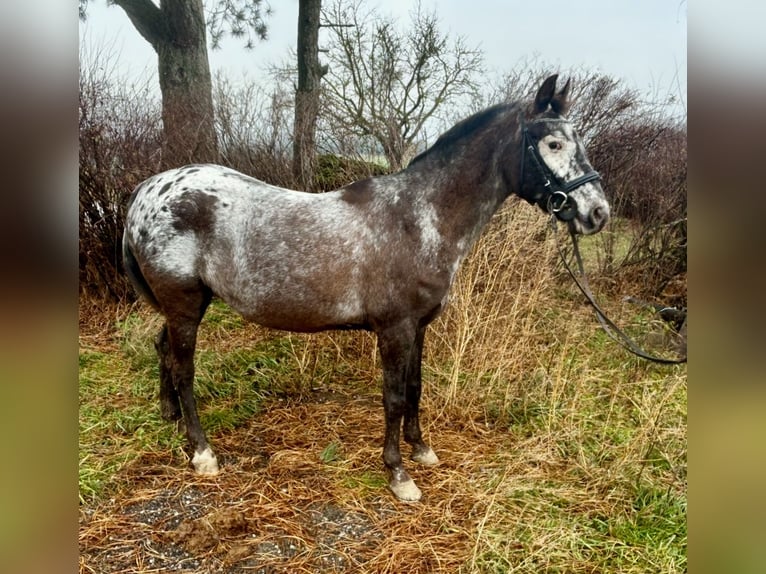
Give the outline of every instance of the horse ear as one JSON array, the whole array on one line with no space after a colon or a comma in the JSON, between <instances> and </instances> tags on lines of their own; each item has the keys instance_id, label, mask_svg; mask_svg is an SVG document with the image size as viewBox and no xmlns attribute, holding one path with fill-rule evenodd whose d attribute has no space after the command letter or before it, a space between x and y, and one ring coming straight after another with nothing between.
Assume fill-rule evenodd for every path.
<instances>
[{"instance_id":1,"label":"horse ear","mask_svg":"<svg viewBox=\"0 0 766 574\"><path fill-rule=\"evenodd\" d=\"M534 103L534 113L540 114L546 111L554 96L556 81L559 75L555 74L546 79L538 90Z\"/></svg>"},{"instance_id":2,"label":"horse ear","mask_svg":"<svg viewBox=\"0 0 766 574\"><path fill-rule=\"evenodd\" d=\"M570 101L568 99L571 81L570 77L564 86L551 100L550 104L554 112L561 115L566 115L570 106Z\"/></svg>"}]
</instances>

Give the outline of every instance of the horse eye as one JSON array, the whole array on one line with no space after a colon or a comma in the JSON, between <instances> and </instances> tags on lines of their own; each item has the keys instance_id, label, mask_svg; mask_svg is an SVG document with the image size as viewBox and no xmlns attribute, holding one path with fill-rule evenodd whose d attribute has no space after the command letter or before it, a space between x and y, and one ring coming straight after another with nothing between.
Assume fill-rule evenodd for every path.
<instances>
[{"instance_id":1,"label":"horse eye","mask_svg":"<svg viewBox=\"0 0 766 574\"><path fill-rule=\"evenodd\" d=\"M550 149L554 151L558 151L562 149L562 147L563 147L561 143L557 141L553 141L548 144L549 148Z\"/></svg>"}]
</instances>

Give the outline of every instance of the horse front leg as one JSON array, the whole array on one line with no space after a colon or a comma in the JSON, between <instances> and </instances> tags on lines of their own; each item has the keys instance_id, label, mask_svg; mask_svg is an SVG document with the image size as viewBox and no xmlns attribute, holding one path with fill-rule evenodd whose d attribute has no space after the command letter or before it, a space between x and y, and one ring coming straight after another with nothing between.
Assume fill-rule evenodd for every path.
<instances>
[{"instance_id":1,"label":"horse front leg","mask_svg":"<svg viewBox=\"0 0 766 574\"><path fill-rule=\"evenodd\" d=\"M378 333L378 342L383 368L383 399L385 415L385 437L383 455L384 463L389 474L389 487L398 499L405 501L419 501L422 493L405 469L400 450L400 431L406 408L406 388L412 354L415 348L416 328L407 321L394 327Z\"/></svg>"},{"instance_id":2,"label":"horse front leg","mask_svg":"<svg viewBox=\"0 0 766 574\"><path fill-rule=\"evenodd\" d=\"M421 395L422 383L421 371L423 346L426 327L421 325L417 331L413 352L411 353L405 392L406 400L404 415L404 440L412 446L411 460L427 466L438 465L439 460L432 448L423 441L419 418L419 406Z\"/></svg>"}]
</instances>

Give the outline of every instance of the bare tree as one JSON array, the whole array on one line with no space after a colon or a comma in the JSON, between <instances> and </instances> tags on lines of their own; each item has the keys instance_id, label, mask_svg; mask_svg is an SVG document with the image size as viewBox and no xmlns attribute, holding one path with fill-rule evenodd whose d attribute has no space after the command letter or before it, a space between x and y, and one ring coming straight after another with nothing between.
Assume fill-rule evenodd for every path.
<instances>
[{"instance_id":1,"label":"bare tree","mask_svg":"<svg viewBox=\"0 0 766 574\"><path fill-rule=\"evenodd\" d=\"M482 69L483 55L478 49L469 47L462 36L452 40L441 30L435 13L425 13L418 4L412 13L409 29L401 31L394 21L364 7L363 0L336 0L323 14L324 24L330 29L328 54L329 72L325 79L325 105L323 110L334 129L340 129L357 138L371 138L386 157L391 170L400 170L416 152L416 145L426 125L443 105L477 90L477 75Z\"/></svg>"},{"instance_id":2,"label":"bare tree","mask_svg":"<svg viewBox=\"0 0 766 574\"><path fill-rule=\"evenodd\" d=\"M320 81L327 71L327 67L319 65L318 46L321 8L321 0L299 0L299 8L297 49L297 59L298 81L295 99L293 154L293 173L296 180L302 188L307 190L312 187L315 159L315 132L319 107Z\"/></svg>"},{"instance_id":3,"label":"bare tree","mask_svg":"<svg viewBox=\"0 0 766 574\"><path fill-rule=\"evenodd\" d=\"M206 21L203 0L160 0L158 4L150 0L107 0L123 9L140 35L150 43L158 57L159 84L162 96L162 116L165 139L162 165L170 166L191 161L218 161L218 150L214 125L211 77L207 52ZM213 45L217 45L227 29L234 36L248 36L247 45L252 46L251 33L265 39L266 30L260 11L261 0L219 0L211 5L209 20ZM86 18L88 0L79 0L79 13L81 18Z\"/></svg>"}]
</instances>

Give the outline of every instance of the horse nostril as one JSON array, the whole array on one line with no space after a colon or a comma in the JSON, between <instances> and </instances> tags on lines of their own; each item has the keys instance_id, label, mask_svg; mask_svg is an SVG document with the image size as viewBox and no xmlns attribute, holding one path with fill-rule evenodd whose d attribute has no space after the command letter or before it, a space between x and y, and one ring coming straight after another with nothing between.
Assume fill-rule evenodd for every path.
<instances>
[{"instance_id":1,"label":"horse nostril","mask_svg":"<svg viewBox=\"0 0 766 574\"><path fill-rule=\"evenodd\" d=\"M592 210L590 218L594 226L599 229L603 227L606 224L609 214L608 210L602 206L597 206Z\"/></svg>"}]
</instances>

